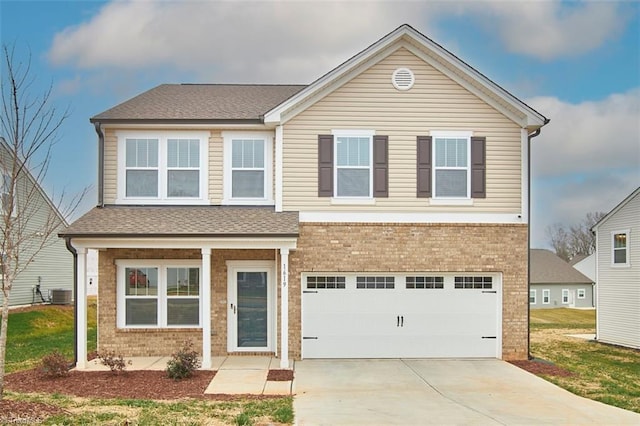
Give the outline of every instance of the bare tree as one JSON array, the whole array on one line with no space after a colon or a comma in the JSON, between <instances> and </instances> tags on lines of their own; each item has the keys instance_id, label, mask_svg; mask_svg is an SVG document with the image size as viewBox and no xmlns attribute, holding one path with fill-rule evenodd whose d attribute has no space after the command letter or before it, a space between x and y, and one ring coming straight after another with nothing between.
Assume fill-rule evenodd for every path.
<instances>
[{"instance_id":1,"label":"bare tree","mask_svg":"<svg viewBox=\"0 0 640 426\"><path fill-rule=\"evenodd\" d=\"M76 196L69 198L63 192L55 199L46 197L40 189L47 172L53 148L58 139L58 131L68 116L68 110L59 111L51 102L52 84L39 95L33 95L35 78L31 73L30 58L23 62L16 59L15 46L2 46L2 67L1 90L2 110L0 118L0 225L2 232L0 252L0 261L3 302L0 329L0 399L4 390L5 362L9 305L11 290L16 279L44 248L48 247L58 239L57 234L65 224L65 217L75 210L86 193L86 189Z\"/></svg>"},{"instance_id":2,"label":"bare tree","mask_svg":"<svg viewBox=\"0 0 640 426\"><path fill-rule=\"evenodd\" d=\"M569 261L578 255L591 255L595 250L595 237L590 229L606 214L601 212L589 212L579 223L571 226L567 230L562 224L556 224L547 228L547 234L551 245L555 251L556 255L567 261Z\"/></svg>"}]
</instances>

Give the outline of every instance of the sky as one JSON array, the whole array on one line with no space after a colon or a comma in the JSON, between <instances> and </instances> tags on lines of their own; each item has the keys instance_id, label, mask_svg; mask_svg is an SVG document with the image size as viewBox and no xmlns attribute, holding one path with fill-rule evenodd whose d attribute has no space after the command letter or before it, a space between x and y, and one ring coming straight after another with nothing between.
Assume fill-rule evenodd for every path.
<instances>
[{"instance_id":1,"label":"sky","mask_svg":"<svg viewBox=\"0 0 640 426\"><path fill-rule=\"evenodd\" d=\"M53 87L52 103L59 109L69 108L69 117L61 127L44 187L51 194L76 193L88 186L93 187L75 216L91 208L97 202L97 137L89 118L161 83L310 83L405 22L443 46L551 120L532 142L531 221L532 247L549 248L547 228L555 224L569 226L580 221L589 212L608 212L640 185L640 1L434 1L430 2L306 1L16 1L0 0L0 37L3 44L15 45L15 59L25 62L30 54L34 93Z\"/></svg>"}]
</instances>

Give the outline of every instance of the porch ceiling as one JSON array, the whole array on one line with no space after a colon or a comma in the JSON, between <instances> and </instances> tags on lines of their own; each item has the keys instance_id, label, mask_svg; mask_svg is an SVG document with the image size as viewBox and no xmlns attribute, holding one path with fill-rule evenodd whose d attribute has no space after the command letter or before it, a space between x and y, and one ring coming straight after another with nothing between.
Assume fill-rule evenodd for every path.
<instances>
[{"instance_id":1,"label":"porch ceiling","mask_svg":"<svg viewBox=\"0 0 640 426\"><path fill-rule=\"evenodd\" d=\"M252 238L297 237L299 233L298 226L298 212L275 212L274 207L232 206L107 206L94 208L67 227L59 236L65 238L175 238L248 237Z\"/></svg>"}]
</instances>

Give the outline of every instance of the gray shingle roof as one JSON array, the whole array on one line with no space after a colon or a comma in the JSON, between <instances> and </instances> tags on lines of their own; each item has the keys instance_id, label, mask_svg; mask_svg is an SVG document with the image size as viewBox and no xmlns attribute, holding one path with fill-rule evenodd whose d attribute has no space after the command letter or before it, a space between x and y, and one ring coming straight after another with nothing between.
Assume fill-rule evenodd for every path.
<instances>
[{"instance_id":1,"label":"gray shingle roof","mask_svg":"<svg viewBox=\"0 0 640 426\"><path fill-rule=\"evenodd\" d=\"M91 118L91 122L157 120L196 120L200 121L249 120L259 121L265 113L306 87L305 85L244 85L222 84L162 84L122 103Z\"/></svg>"},{"instance_id":2,"label":"gray shingle roof","mask_svg":"<svg viewBox=\"0 0 640 426\"><path fill-rule=\"evenodd\" d=\"M566 284L575 283L577 284L592 283L593 281L574 268L562 259L550 251L542 249L533 249L530 251L531 259L530 283L533 284Z\"/></svg>"},{"instance_id":3,"label":"gray shingle roof","mask_svg":"<svg viewBox=\"0 0 640 426\"><path fill-rule=\"evenodd\" d=\"M273 207L231 206L107 206L94 208L74 222L59 235L63 237L211 237L293 237L298 235L298 212L275 212Z\"/></svg>"}]
</instances>

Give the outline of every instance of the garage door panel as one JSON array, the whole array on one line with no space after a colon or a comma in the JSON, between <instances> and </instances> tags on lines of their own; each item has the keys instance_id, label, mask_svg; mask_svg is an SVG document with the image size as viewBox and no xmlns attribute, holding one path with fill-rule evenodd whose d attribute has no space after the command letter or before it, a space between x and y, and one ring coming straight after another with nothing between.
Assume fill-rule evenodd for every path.
<instances>
[{"instance_id":1,"label":"garage door panel","mask_svg":"<svg viewBox=\"0 0 640 426\"><path fill-rule=\"evenodd\" d=\"M356 288L355 274L346 277L344 287L340 289L319 289L303 292L303 358L327 358L464 357L500 357L499 341L500 317L498 290L500 286L499 277L495 275L490 288L461 287L464 285L474 286L473 279L459 288L454 288L454 275L447 276L441 288L406 288L404 276L396 275L393 288ZM481 279L479 285L488 285Z\"/></svg>"}]
</instances>

